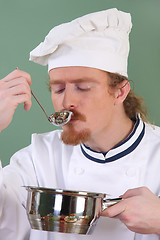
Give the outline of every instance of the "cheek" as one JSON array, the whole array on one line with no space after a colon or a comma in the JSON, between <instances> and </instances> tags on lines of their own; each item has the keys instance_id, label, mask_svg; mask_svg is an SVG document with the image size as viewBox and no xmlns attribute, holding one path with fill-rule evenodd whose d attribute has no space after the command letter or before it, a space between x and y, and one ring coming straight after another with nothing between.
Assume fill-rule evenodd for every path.
<instances>
[{"instance_id":1,"label":"cheek","mask_svg":"<svg viewBox=\"0 0 160 240\"><path fill-rule=\"evenodd\" d=\"M114 97L107 92L105 91L106 92L100 91L102 92L98 95L99 94L95 95L96 97L92 99L92 104L94 108L94 105L97 110L98 110L98 109L102 111L103 109L105 112L105 108L106 110L108 109L112 109L110 108L114 107Z\"/></svg>"},{"instance_id":2,"label":"cheek","mask_svg":"<svg viewBox=\"0 0 160 240\"><path fill-rule=\"evenodd\" d=\"M97 126L98 125L102 125L110 119L114 111L114 98L106 94L103 94L100 96L92 99L90 107L88 110L89 114L88 114L91 119L96 119L96 120L94 124Z\"/></svg>"}]
</instances>

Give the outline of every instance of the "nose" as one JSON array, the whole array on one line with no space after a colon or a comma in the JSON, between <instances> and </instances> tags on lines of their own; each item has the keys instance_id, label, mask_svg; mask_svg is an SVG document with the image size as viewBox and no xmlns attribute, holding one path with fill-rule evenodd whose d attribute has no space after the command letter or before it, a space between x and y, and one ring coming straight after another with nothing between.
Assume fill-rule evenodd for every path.
<instances>
[{"instance_id":1,"label":"nose","mask_svg":"<svg viewBox=\"0 0 160 240\"><path fill-rule=\"evenodd\" d=\"M64 109L71 110L75 109L77 106L77 100L78 100L75 91L74 93L74 88L73 90L72 86L66 86L66 88L64 92L63 101L63 105Z\"/></svg>"}]
</instances>

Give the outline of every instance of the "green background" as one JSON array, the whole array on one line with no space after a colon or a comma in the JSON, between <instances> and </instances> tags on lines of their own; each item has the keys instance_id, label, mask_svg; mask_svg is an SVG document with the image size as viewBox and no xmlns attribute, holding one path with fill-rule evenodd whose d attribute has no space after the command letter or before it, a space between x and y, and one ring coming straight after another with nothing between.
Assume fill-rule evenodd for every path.
<instances>
[{"instance_id":1,"label":"green background","mask_svg":"<svg viewBox=\"0 0 160 240\"><path fill-rule=\"evenodd\" d=\"M46 109L47 113L50 114L54 111L51 101L47 85L48 79L47 68L28 61L30 51L34 48L41 42L52 27L61 23L73 20L75 18L91 12L103 10L110 8L117 8L123 11L130 12L132 16L133 28L130 35L131 49L129 59L129 68L128 66L129 79L134 80L134 87L135 91L138 95L143 97L148 108L149 120L157 125L160 125L159 95L160 87L159 68L160 70L160 0L70 0L0 0L0 79L4 77L18 66L21 69L30 73L33 81L32 88L33 91L41 103ZM47 120L45 116L33 98L31 111L27 112L23 111L23 105L18 106L13 118L12 123L0 133L0 157L3 166L9 163L10 156L18 150L30 144L31 134L35 132L40 133L53 130L54 128Z\"/></svg>"}]
</instances>

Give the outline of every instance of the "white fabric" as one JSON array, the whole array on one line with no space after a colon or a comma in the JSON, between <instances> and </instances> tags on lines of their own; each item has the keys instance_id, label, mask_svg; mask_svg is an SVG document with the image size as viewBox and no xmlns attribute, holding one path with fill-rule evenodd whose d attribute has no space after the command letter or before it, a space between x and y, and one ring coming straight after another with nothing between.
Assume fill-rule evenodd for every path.
<instances>
[{"instance_id":1,"label":"white fabric","mask_svg":"<svg viewBox=\"0 0 160 240\"><path fill-rule=\"evenodd\" d=\"M48 65L48 70L59 67L74 66L82 66L96 68L107 71L121 74L122 75L127 76L127 62L129 51L129 34L132 26L130 14L118 10L116 8L107 10L89 14L71 21L71 22L62 24L53 28L46 37L44 41L39 44L35 49L31 51L30 56L30 60L43 65Z\"/></svg>"},{"instance_id":2,"label":"white fabric","mask_svg":"<svg viewBox=\"0 0 160 240\"><path fill-rule=\"evenodd\" d=\"M101 217L97 226L93 234L89 236L40 231L36 230L31 230L26 217L26 212L24 207L26 200L26 191L22 186L26 185L39 186L51 188L59 188L75 190L81 190L110 193L114 197L124 193L127 189L147 185L156 195L160 195L160 181L159 177L160 161L160 128L153 129L151 126L146 124L145 134L141 141L135 150L115 161L106 163L99 163L90 160L84 156L80 146L73 147L62 144L60 140L60 130L43 134L34 134L32 137L32 142L30 146L19 151L12 157L10 165L1 170L0 175L0 239L11 240L98 240L154 240L159 240L160 236L156 235L148 235L136 234L128 230L125 225L118 220ZM144 124L140 122L139 126L132 137L139 136L139 129ZM121 151L122 146L114 148L116 149L111 153L115 155ZM130 138L125 144L126 148L132 143Z\"/></svg>"}]
</instances>

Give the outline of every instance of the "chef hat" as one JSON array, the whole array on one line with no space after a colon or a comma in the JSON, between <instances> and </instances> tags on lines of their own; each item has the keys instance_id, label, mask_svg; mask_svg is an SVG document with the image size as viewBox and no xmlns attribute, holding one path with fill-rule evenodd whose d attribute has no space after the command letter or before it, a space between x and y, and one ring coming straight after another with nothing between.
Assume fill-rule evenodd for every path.
<instances>
[{"instance_id":1,"label":"chef hat","mask_svg":"<svg viewBox=\"0 0 160 240\"><path fill-rule=\"evenodd\" d=\"M43 65L48 65L48 71L54 68L60 67L75 66L82 66L95 68L127 76L127 62L129 51L129 34L132 26L130 14L118 10L115 8L103 11L92 13L76 19L70 22L62 24L53 28L46 37L44 41L39 44L35 49L30 52L30 60Z\"/></svg>"}]
</instances>

